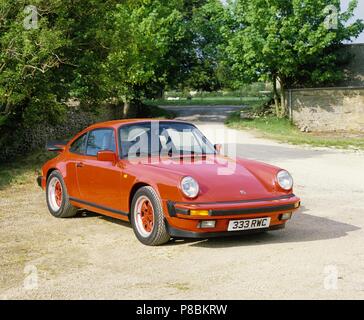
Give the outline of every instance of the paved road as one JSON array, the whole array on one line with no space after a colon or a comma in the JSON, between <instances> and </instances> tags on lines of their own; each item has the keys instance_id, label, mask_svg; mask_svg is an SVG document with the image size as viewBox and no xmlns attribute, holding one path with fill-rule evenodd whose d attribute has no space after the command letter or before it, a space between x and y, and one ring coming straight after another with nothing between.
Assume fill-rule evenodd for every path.
<instances>
[{"instance_id":1,"label":"paved road","mask_svg":"<svg viewBox=\"0 0 364 320\"><path fill-rule=\"evenodd\" d=\"M164 106L163 108L167 110L175 112L178 116L178 119L187 121L196 122L224 122L229 113L239 110L243 107L240 106Z\"/></svg>"},{"instance_id":2,"label":"paved road","mask_svg":"<svg viewBox=\"0 0 364 320\"><path fill-rule=\"evenodd\" d=\"M303 207L288 224L285 230L243 237L195 241L177 241L161 247L152 248L141 245L135 238L129 225L115 220L88 213L74 219L56 220L47 213L43 195L34 184L16 187L0 192L0 238L1 266L0 298L74 298L187 299L343 299L364 299L364 211L363 207L364 191L364 153L297 147L256 138L247 132L227 130L221 122L203 122L193 114L201 112L199 107L188 109L190 114L183 113L182 117L194 116L198 126L216 143L225 143L224 152L234 153L234 145L238 155L275 164L290 170L296 180L295 193L302 197ZM37 286L29 288L33 274L37 274ZM216 118L222 119L227 111L217 111Z\"/></svg>"}]
</instances>

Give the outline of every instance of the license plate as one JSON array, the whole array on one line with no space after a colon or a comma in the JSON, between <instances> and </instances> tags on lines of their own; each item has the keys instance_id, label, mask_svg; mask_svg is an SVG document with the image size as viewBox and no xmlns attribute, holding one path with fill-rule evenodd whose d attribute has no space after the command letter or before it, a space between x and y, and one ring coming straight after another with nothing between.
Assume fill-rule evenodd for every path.
<instances>
[{"instance_id":1,"label":"license plate","mask_svg":"<svg viewBox=\"0 0 364 320\"><path fill-rule=\"evenodd\" d=\"M245 230L260 229L264 229L269 227L271 218L266 218L249 219L243 220L231 220L229 223L228 227L228 231L240 231Z\"/></svg>"}]
</instances>

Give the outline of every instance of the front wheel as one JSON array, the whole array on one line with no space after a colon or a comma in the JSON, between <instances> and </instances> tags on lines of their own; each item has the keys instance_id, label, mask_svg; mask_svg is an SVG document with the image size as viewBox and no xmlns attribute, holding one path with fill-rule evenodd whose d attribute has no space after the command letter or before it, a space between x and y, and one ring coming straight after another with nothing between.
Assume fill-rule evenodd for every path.
<instances>
[{"instance_id":1,"label":"front wheel","mask_svg":"<svg viewBox=\"0 0 364 320\"><path fill-rule=\"evenodd\" d=\"M169 241L170 235L168 234L164 220L164 216L161 202L158 195L152 187L141 187L136 193L132 201L131 210L131 223L135 234L139 241L146 245L155 246L163 244Z\"/></svg>"},{"instance_id":2,"label":"front wheel","mask_svg":"<svg viewBox=\"0 0 364 320\"><path fill-rule=\"evenodd\" d=\"M52 215L58 218L67 218L72 217L76 214L78 209L70 204L68 195L65 183L61 174L59 171L55 170L50 175L47 180L46 194L47 204L49 210Z\"/></svg>"}]
</instances>

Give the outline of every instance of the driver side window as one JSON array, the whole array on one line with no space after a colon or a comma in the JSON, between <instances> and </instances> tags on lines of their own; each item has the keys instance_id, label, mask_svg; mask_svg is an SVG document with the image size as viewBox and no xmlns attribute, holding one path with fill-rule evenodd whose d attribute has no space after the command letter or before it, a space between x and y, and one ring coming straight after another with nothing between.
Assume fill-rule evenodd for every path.
<instances>
[{"instance_id":1,"label":"driver side window","mask_svg":"<svg viewBox=\"0 0 364 320\"><path fill-rule=\"evenodd\" d=\"M96 156L99 151L102 151L107 150L115 152L116 151L115 138L114 130L112 129L97 129L90 132L88 137L86 151L86 155L91 156Z\"/></svg>"}]
</instances>

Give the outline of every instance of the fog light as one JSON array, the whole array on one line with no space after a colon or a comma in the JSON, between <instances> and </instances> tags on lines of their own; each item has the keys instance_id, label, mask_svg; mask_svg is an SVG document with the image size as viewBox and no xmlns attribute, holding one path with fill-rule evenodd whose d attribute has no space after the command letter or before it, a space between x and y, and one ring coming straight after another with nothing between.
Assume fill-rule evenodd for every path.
<instances>
[{"instance_id":1,"label":"fog light","mask_svg":"<svg viewBox=\"0 0 364 320\"><path fill-rule=\"evenodd\" d=\"M207 210L190 210L190 215L193 216L207 216L209 215L209 211Z\"/></svg>"},{"instance_id":2,"label":"fog light","mask_svg":"<svg viewBox=\"0 0 364 320\"><path fill-rule=\"evenodd\" d=\"M215 228L216 222L215 220L208 220L206 221L201 221L200 226L200 228Z\"/></svg>"},{"instance_id":3,"label":"fog light","mask_svg":"<svg viewBox=\"0 0 364 320\"><path fill-rule=\"evenodd\" d=\"M295 207L296 209L300 207L300 202L297 202L295 205Z\"/></svg>"},{"instance_id":4,"label":"fog light","mask_svg":"<svg viewBox=\"0 0 364 320\"><path fill-rule=\"evenodd\" d=\"M291 219L292 213L286 213L281 215L281 220L287 220Z\"/></svg>"}]
</instances>

